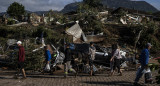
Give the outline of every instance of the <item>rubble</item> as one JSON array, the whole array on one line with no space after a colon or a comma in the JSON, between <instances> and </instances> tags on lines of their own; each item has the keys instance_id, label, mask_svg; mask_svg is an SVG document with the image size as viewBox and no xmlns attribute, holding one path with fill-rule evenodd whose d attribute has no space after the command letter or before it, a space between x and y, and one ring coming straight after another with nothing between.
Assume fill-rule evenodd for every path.
<instances>
[{"instance_id":1,"label":"rubble","mask_svg":"<svg viewBox=\"0 0 160 86\"><path fill-rule=\"evenodd\" d=\"M16 44L17 40L13 39L9 39L8 38L7 43L9 46Z\"/></svg>"},{"instance_id":2,"label":"rubble","mask_svg":"<svg viewBox=\"0 0 160 86\"><path fill-rule=\"evenodd\" d=\"M56 57L55 58L55 62L52 64L54 68L57 64L62 64L65 57L65 56L61 51L60 53L59 48L55 48L55 47L52 43L51 45L53 49L54 47L54 49L56 53L55 52Z\"/></svg>"},{"instance_id":3,"label":"rubble","mask_svg":"<svg viewBox=\"0 0 160 86\"><path fill-rule=\"evenodd\" d=\"M147 21L151 20L151 17L148 17L147 15L132 13L128 11L124 11L124 15L117 13L116 12L111 15L110 16L109 11L105 11L103 12L99 12L97 16L95 17L99 17L97 21L98 23L100 19L104 26L103 30L113 29L117 23L117 27L121 27L115 30L111 30L111 34L108 30L109 35L110 34L112 35L106 36L106 34L104 30L100 31L96 33L98 34L94 34L95 32L91 29L95 30L95 28L90 27L91 31L89 30L88 32L92 34L88 34L85 30L88 29L85 25L89 24L89 21L85 20L85 18L80 18L80 20L75 22L71 19L67 17L67 21L59 22L60 19L56 19L50 15L48 16L42 15L44 16L40 16L32 12L29 18L29 22L20 22L17 24L9 25L7 25L11 27L14 26L24 26L22 25L31 23L34 26L42 25L46 25L47 29L49 26L50 31L55 30L53 29L58 28L58 31L54 33L56 33L59 31L59 27L61 27L63 31L60 31L66 33L65 35L60 33L62 35L63 37L61 38L57 40L51 39L47 40L47 42L50 42L50 50L54 57L54 58L51 64L51 68L59 67L60 69L64 69L62 65L65 56L62 50L59 49L61 46L55 47L59 44L64 45L64 47L62 46L65 49L65 46L61 41L62 38L62 41L64 36L65 41L66 34L72 37L72 42L75 46L72 53L73 53L74 60L76 60L78 65L83 63L84 70L87 74L90 70L89 66L87 62L88 56L88 51L89 43L92 42L97 43L97 44L102 42L105 40L107 40L106 45L111 44L113 43L107 43L111 41L107 39L113 39L115 40L113 41L117 43L121 38L122 37L119 35L123 35L122 39L123 38L127 38L130 39L130 37L120 33L124 31L119 31L122 29L126 29L125 25L132 24L136 25L137 24L141 24L143 19L143 18L147 18ZM109 65L108 65L110 60L112 49L111 51L111 47L102 47L102 45L99 45L97 50L96 53L96 57L95 61L94 61L96 65L94 65L94 71L99 71L99 69L109 69ZM120 52L124 60L121 65L124 68L130 66L127 64L131 64L130 61L134 61L135 60L134 55L130 56L126 56L127 53L131 54L132 49L128 50L125 49L127 48L123 48ZM33 46L36 46L36 49L32 49L30 53L34 54L38 52L39 52L40 49L42 53L43 52L42 50L46 44L43 37L36 37ZM9 39L6 43L10 46L16 44L17 40L13 39ZM74 25L68 28L67 25L71 23L75 23ZM51 26L48 22L54 22L55 25ZM10 55L5 55L1 54L0 57L8 56ZM5 21L2 19L0 19L0 22ZM83 24L80 24L82 20L83 22L84 20ZM37 41L41 43L38 45ZM77 16L79 14L77 14L73 16ZM45 33L46 37L47 39L47 33L46 35ZM91 18L95 18L93 17L88 17ZM58 36L52 35L56 37ZM54 41L54 45L52 44ZM69 16L72 17L72 15ZM7 20L8 19L4 20L7 21ZM134 54L133 51L132 54ZM124 24L123 26L121 25ZM102 28L97 28L100 29ZM31 30L32 31L35 29Z\"/></svg>"},{"instance_id":4,"label":"rubble","mask_svg":"<svg viewBox=\"0 0 160 86\"><path fill-rule=\"evenodd\" d=\"M96 52L96 54L103 56L108 56L108 53L104 52Z\"/></svg>"}]
</instances>

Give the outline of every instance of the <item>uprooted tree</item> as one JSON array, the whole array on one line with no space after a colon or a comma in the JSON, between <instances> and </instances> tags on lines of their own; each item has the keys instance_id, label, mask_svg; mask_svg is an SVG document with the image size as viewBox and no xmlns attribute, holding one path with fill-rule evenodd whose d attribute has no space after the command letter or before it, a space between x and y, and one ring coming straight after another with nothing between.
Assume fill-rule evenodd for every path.
<instances>
[{"instance_id":1,"label":"uprooted tree","mask_svg":"<svg viewBox=\"0 0 160 86\"><path fill-rule=\"evenodd\" d=\"M159 32L160 28L155 24L153 22L149 22L151 23L148 23L144 25L138 25L134 27L131 28L131 29L133 36L134 41L132 42L135 44L132 44L136 47L139 46L137 47L142 48L146 45L145 44L149 42L153 44L154 45L153 48L156 49L154 48L159 49L160 49L160 44L158 40L158 37L156 36Z\"/></svg>"},{"instance_id":2,"label":"uprooted tree","mask_svg":"<svg viewBox=\"0 0 160 86\"><path fill-rule=\"evenodd\" d=\"M86 32L88 31L92 31L97 32L97 33L102 31L102 28L104 28L104 26L98 17L97 18L98 13L103 6L100 1L101 0L83 0L83 3L79 3L79 6L77 10L78 15L76 19L77 20L81 20L82 26L84 29L82 30Z\"/></svg>"}]
</instances>

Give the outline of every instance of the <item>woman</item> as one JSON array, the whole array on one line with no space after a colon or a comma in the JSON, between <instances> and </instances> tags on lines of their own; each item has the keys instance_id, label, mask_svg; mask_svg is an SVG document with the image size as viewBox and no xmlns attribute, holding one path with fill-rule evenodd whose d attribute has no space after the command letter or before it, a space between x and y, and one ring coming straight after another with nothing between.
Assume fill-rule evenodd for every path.
<instances>
[{"instance_id":1,"label":"woman","mask_svg":"<svg viewBox=\"0 0 160 86\"><path fill-rule=\"evenodd\" d=\"M118 44L116 44L115 49L113 55L110 60L111 63L114 59L114 63L113 70L111 73L111 75L113 75L115 71L116 66L118 69L118 74L119 72L121 76L122 75L122 71L120 69L120 59L122 58L120 54L120 50Z\"/></svg>"},{"instance_id":2,"label":"woman","mask_svg":"<svg viewBox=\"0 0 160 86\"><path fill-rule=\"evenodd\" d=\"M89 63L91 70L90 69L90 74L91 76L94 75L93 72L93 62L95 58L96 48L94 46L93 42L90 43L89 52L90 58L89 59Z\"/></svg>"}]
</instances>

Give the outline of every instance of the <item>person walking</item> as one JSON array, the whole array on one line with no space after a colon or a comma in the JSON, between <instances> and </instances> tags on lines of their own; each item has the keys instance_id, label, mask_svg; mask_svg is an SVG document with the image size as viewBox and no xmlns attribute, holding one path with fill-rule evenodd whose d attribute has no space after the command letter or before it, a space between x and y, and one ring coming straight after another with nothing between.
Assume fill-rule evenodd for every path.
<instances>
[{"instance_id":1,"label":"person walking","mask_svg":"<svg viewBox=\"0 0 160 86\"><path fill-rule=\"evenodd\" d=\"M145 49L143 49L140 56L140 60L141 68L138 70L137 71L136 77L134 81L134 85L139 85L138 82L141 77L142 77L144 69L148 67L149 58L150 52L149 52L152 46L151 43L147 43Z\"/></svg>"},{"instance_id":2,"label":"person walking","mask_svg":"<svg viewBox=\"0 0 160 86\"><path fill-rule=\"evenodd\" d=\"M66 47L65 53L64 66L65 75L63 76L66 78L68 74L68 71L70 71L74 73L76 76L76 72L71 66L71 61L72 57L71 54L70 45L68 43Z\"/></svg>"},{"instance_id":3,"label":"person walking","mask_svg":"<svg viewBox=\"0 0 160 86\"><path fill-rule=\"evenodd\" d=\"M118 69L118 74L119 72L121 76L122 75L122 71L120 69L120 61L122 57L121 58L120 50L118 44L115 45L115 50L112 57L111 56L110 62L114 61L113 71L111 73L111 77L114 73L117 66Z\"/></svg>"},{"instance_id":4,"label":"person walking","mask_svg":"<svg viewBox=\"0 0 160 86\"><path fill-rule=\"evenodd\" d=\"M25 51L23 45L22 47L22 43L23 42L19 41L17 43L19 49L18 54L18 73L16 74L16 78L20 78L19 77L20 72L22 72L23 76L23 79L26 79L26 76L24 68L25 55Z\"/></svg>"},{"instance_id":5,"label":"person walking","mask_svg":"<svg viewBox=\"0 0 160 86\"><path fill-rule=\"evenodd\" d=\"M50 69L50 67L51 55L48 44L47 46L44 47L45 51L45 58L46 64L45 71L49 71Z\"/></svg>"},{"instance_id":6,"label":"person walking","mask_svg":"<svg viewBox=\"0 0 160 86\"><path fill-rule=\"evenodd\" d=\"M110 66L111 74L113 72L114 60L114 58L111 62L110 60ZM116 50L115 47L114 43L112 46L111 59L113 55L115 50Z\"/></svg>"},{"instance_id":7,"label":"person walking","mask_svg":"<svg viewBox=\"0 0 160 86\"><path fill-rule=\"evenodd\" d=\"M89 56L90 54L89 60L90 70L90 74L92 77L93 73L93 62L95 58L96 49L93 44L93 42L90 43L89 52Z\"/></svg>"}]
</instances>

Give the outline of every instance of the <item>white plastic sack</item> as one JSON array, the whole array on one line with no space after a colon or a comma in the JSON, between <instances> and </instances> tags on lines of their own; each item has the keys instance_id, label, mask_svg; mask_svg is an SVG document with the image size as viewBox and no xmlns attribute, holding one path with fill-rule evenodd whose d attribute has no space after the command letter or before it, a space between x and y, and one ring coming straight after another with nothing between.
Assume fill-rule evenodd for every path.
<instances>
[{"instance_id":1,"label":"white plastic sack","mask_svg":"<svg viewBox=\"0 0 160 86\"><path fill-rule=\"evenodd\" d=\"M140 72L141 66L139 66L139 68L137 70L136 75ZM145 69L141 72L144 73L146 72Z\"/></svg>"},{"instance_id":2,"label":"white plastic sack","mask_svg":"<svg viewBox=\"0 0 160 86\"><path fill-rule=\"evenodd\" d=\"M147 73L151 72L150 68L148 68L143 71L146 73Z\"/></svg>"},{"instance_id":3,"label":"white plastic sack","mask_svg":"<svg viewBox=\"0 0 160 86\"><path fill-rule=\"evenodd\" d=\"M90 71L91 69L89 65L85 65L84 68L84 72L86 73L90 73ZM98 70L94 64L93 66L93 72L99 71Z\"/></svg>"},{"instance_id":4,"label":"white plastic sack","mask_svg":"<svg viewBox=\"0 0 160 86\"><path fill-rule=\"evenodd\" d=\"M50 71L50 65L48 64L46 64L45 71Z\"/></svg>"},{"instance_id":5,"label":"white plastic sack","mask_svg":"<svg viewBox=\"0 0 160 86\"><path fill-rule=\"evenodd\" d=\"M95 67L95 66L94 64L93 67L93 71L95 72L99 70Z\"/></svg>"},{"instance_id":6,"label":"white plastic sack","mask_svg":"<svg viewBox=\"0 0 160 86\"><path fill-rule=\"evenodd\" d=\"M126 53L127 52L121 51L120 50L120 54L125 57Z\"/></svg>"},{"instance_id":7,"label":"white plastic sack","mask_svg":"<svg viewBox=\"0 0 160 86\"><path fill-rule=\"evenodd\" d=\"M121 67L128 67L126 63L127 62L123 62L121 65Z\"/></svg>"}]
</instances>

